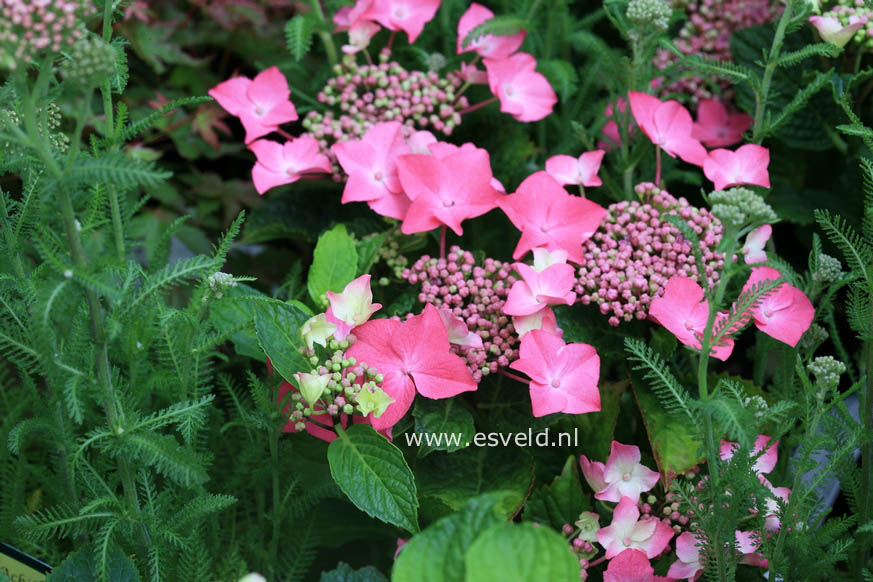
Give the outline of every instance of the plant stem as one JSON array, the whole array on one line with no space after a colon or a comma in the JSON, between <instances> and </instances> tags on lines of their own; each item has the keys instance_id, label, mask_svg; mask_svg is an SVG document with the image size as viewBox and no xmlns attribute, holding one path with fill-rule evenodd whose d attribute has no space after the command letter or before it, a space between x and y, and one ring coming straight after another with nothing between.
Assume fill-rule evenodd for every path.
<instances>
[{"instance_id":1,"label":"plant stem","mask_svg":"<svg viewBox=\"0 0 873 582\"><path fill-rule=\"evenodd\" d=\"M759 144L763 141L763 125L771 83L776 69L776 60L783 44L786 29L792 17L793 5L793 0L788 0L782 15L778 23L769 54L762 81L760 92L756 92L755 98L756 102L753 129L752 143Z\"/></svg>"},{"instance_id":2,"label":"plant stem","mask_svg":"<svg viewBox=\"0 0 873 582\"><path fill-rule=\"evenodd\" d=\"M524 384L530 384L530 380L524 378L513 373L507 371L499 367L497 372L511 379L515 380Z\"/></svg>"},{"instance_id":3,"label":"plant stem","mask_svg":"<svg viewBox=\"0 0 873 582\"><path fill-rule=\"evenodd\" d=\"M862 497L860 504L859 524L868 524L873 518L873 467L873 443L870 439L871 431L873 431L873 342L867 341L864 345L864 358L863 363L864 369L862 375L864 382L863 390L860 395L860 404L859 411L860 419L866 439L862 446L861 475L861 485ZM870 558L870 543L862 543L856 563L858 576L866 566Z\"/></svg>"},{"instance_id":4,"label":"plant stem","mask_svg":"<svg viewBox=\"0 0 873 582\"><path fill-rule=\"evenodd\" d=\"M338 61L336 48L331 34L325 30L320 30L318 34L324 46L330 64L332 68ZM312 5L313 11L320 20L327 25L328 24L321 6L320 0L311 0L310 4Z\"/></svg>"},{"instance_id":5,"label":"plant stem","mask_svg":"<svg viewBox=\"0 0 873 582\"><path fill-rule=\"evenodd\" d=\"M446 256L446 248L447 228L444 224L441 229L440 242L440 259L444 260Z\"/></svg>"},{"instance_id":6,"label":"plant stem","mask_svg":"<svg viewBox=\"0 0 873 582\"><path fill-rule=\"evenodd\" d=\"M474 105L472 105L460 111L458 115L463 115L469 113L486 106L491 104L499 99L495 96L492 97Z\"/></svg>"},{"instance_id":7,"label":"plant stem","mask_svg":"<svg viewBox=\"0 0 873 582\"><path fill-rule=\"evenodd\" d=\"M278 560L279 537L281 521L280 508L279 473L278 444L278 430L272 430L269 443L270 449L272 469L272 537L270 543L270 555L274 561Z\"/></svg>"},{"instance_id":8,"label":"plant stem","mask_svg":"<svg viewBox=\"0 0 873 582\"><path fill-rule=\"evenodd\" d=\"M655 185L660 188L661 178L661 148L656 145L656 168Z\"/></svg>"}]
</instances>

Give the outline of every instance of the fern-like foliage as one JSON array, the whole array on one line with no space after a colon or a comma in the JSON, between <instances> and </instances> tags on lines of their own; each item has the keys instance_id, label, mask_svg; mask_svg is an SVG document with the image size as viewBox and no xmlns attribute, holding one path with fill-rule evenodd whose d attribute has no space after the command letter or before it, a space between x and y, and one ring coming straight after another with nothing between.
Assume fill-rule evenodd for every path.
<instances>
[{"instance_id":1,"label":"fern-like foliage","mask_svg":"<svg viewBox=\"0 0 873 582\"><path fill-rule=\"evenodd\" d=\"M289 20L285 27L285 33L286 45L289 51L296 61L301 61L311 49L317 22L315 18L310 12L306 14L298 15Z\"/></svg>"},{"instance_id":2,"label":"fern-like foliage","mask_svg":"<svg viewBox=\"0 0 873 582\"><path fill-rule=\"evenodd\" d=\"M625 350L628 354L628 360L637 364L632 368L643 372L643 377L650 382L650 386L666 410L678 418L696 424L700 419L692 404L690 395L675 378L664 360L640 340L629 338L624 339Z\"/></svg>"}]
</instances>

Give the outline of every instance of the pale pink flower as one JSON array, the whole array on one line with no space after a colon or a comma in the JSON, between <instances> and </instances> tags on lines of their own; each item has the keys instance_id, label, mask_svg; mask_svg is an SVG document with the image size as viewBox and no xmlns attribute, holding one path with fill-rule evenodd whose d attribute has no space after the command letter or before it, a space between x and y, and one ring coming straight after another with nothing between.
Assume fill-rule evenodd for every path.
<instances>
[{"instance_id":1,"label":"pale pink flower","mask_svg":"<svg viewBox=\"0 0 873 582\"><path fill-rule=\"evenodd\" d=\"M746 144L734 151L723 149L717 149L710 152L703 162L703 171L707 178L715 184L716 190L722 190L731 186L744 185L758 185L766 188L770 187L768 168L770 159L769 149L755 144Z\"/></svg>"},{"instance_id":2,"label":"pale pink flower","mask_svg":"<svg viewBox=\"0 0 873 582\"><path fill-rule=\"evenodd\" d=\"M598 176L602 160L605 154L605 150L597 150L584 153L577 158L566 155L559 155L549 158L545 164L545 171L558 181L561 185L574 184L586 187L594 187L602 185L602 181Z\"/></svg>"},{"instance_id":3,"label":"pale pink flower","mask_svg":"<svg viewBox=\"0 0 873 582\"><path fill-rule=\"evenodd\" d=\"M429 131L416 131L406 138L406 142L409 149L409 153L414 154L431 154L430 148L429 146L438 142L437 138Z\"/></svg>"},{"instance_id":4,"label":"pale pink flower","mask_svg":"<svg viewBox=\"0 0 873 582\"><path fill-rule=\"evenodd\" d=\"M522 182L515 193L499 199L497 205L506 213L510 221L523 233L512 256L517 260L534 247L544 247L550 250L562 249L566 251L570 260L579 264L583 263L582 244L591 237L608 214L604 208L587 199L570 195L556 180L541 170L533 174Z\"/></svg>"},{"instance_id":5,"label":"pale pink flower","mask_svg":"<svg viewBox=\"0 0 873 582\"><path fill-rule=\"evenodd\" d=\"M758 532L748 531L747 533L736 529L735 536L739 551L741 555L740 563L758 567L768 568L768 560L761 554L756 552L760 547L760 540Z\"/></svg>"},{"instance_id":6,"label":"pale pink flower","mask_svg":"<svg viewBox=\"0 0 873 582\"><path fill-rule=\"evenodd\" d=\"M487 72L472 64L465 63L461 63L458 75L465 82L472 84L488 84L488 77Z\"/></svg>"},{"instance_id":7,"label":"pale pink flower","mask_svg":"<svg viewBox=\"0 0 873 582\"><path fill-rule=\"evenodd\" d=\"M759 330L773 338L794 347L811 324L815 315L815 310L811 302L803 292L787 283L783 283L761 299L757 305L751 311L755 325ZM767 280L776 280L782 278L781 274L775 269L768 267L755 267L743 288L743 292L747 291L760 282Z\"/></svg>"},{"instance_id":8,"label":"pale pink flower","mask_svg":"<svg viewBox=\"0 0 873 582\"><path fill-rule=\"evenodd\" d=\"M370 285L370 274L365 274L347 284L340 294L328 290L327 295L330 305L326 313L326 321L334 324L338 327L334 333L335 340L343 340L356 327L366 322L372 314L381 308L381 304L372 302L373 297Z\"/></svg>"},{"instance_id":9,"label":"pale pink flower","mask_svg":"<svg viewBox=\"0 0 873 582\"><path fill-rule=\"evenodd\" d=\"M705 99L700 101L697 112L698 119L693 125L691 135L705 146L714 148L733 145L742 141L742 134L751 126L753 119L748 115L741 112L729 112L723 103L716 99Z\"/></svg>"},{"instance_id":10,"label":"pale pink flower","mask_svg":"<svg viewBox=\"0 0 873 582\"><path fill-rule=\"evenodd\" d=\"M585 344L565 344L562 339L542 330L533 330L524 335L521 342L519 359L511 363L510 367L527 375L531 379L529 387L534 417L561 412L569 414L579 414L600 411L600 395L597 385L599 378L600 362L598 354L592 346Z\"/></svg>"},{"instance_id":11,"label":"pale pink flower","mask_svg":"<svg viewBox=\"0 0 873 582\"><path fill-rule=\"evenodd\" d=\"M598 143L598 148L607 151L612 151L613 149L621 146L622 142L618 124L613 116L621 120L627 108L627 103L625 99L619 96L615 102L607 105L604 112L604 116L610 119L603 125L602 132L606 139ZM629 120L625 130L625 135L631 136L635 130L635 127ZM616 108L619 113L615 114Z\"/></svg>"},{"instance_id":12,"label":"pale pink flower","mask_svg":"<svg viewBox=\"0 0 873 582\"><path fill-rule=\"evenodd\" d=\"M763 476L771 472L775 467L778 461L778 448L779 440L771 442L770 437L762 434L757 436L751 455L758 457L753 466L753 468L758 476L763 480ZM728 460L732 458L735 452L739 447L739 443L722 440L720 448L720 458L723 460Z\"/></svg>"},{"instance_id":13,"label":"pale pink flower","mask_svg":"<svg viewBox=\"0 0 873 582\"><path fill-rule=\"evenodd\" d=\"M532 55L525 53L517 53L507 58L498 60L487 58L482 60L487 72L489 85L493 94L499 98L502 112L510 114L518 121L527 122L539 121L552 113L553 106L557 103L557 96L546 78L536 71L536 60Z\"/></svg>"},{"instance_id":14,"label":"pale pink flower","mask_svg":"<svg viewBox=\"0 0 873 582\"><path fill-rule=\"evenodd\" d=\"M464 321L454 315L450 309L444 307L439 309L439 314L446 328L449 335L449 342L455 345L477 349L482 349L483 345L481 337L476 333L469 331L468 327Z\"/></svg>"},{"instance_id":15,"label":"pale pink flower","mask_svg":"<svg viewBox=\"0 0 873 582\"><path fill-rule=\"evenodd\" d=\"M557 325L557 321L554 313L551 308L547 307L532 314L523 316L513 316L513 326L519 338L525 337L524 335L533 330L542 330L558 337L563 337L563 331Z\"/></svg>"},{"instance_id":16,"label":"pale pink flower","mask_svg":"<svg viewBox=\"0 0 873 582\"><path fill-rule=\"evenodd\" d=\"M560 249L551 250L541 247L533 249L534 262L533 266L534 270L541 273L550 266L558 264L566 264L568 257L567 251Z\"/></svg>"},{"instance_id":17,"label":"pale pink flower","mask_svg":"<svg viewBox=\"0 0 873 582\"><path fill-rule=\"evenodd\" d=\"M768 488L775 498L769 498L765 501L767 514L765 515L764 528L770 531L778 531L781 527L781 523L779 517L780 506L776 498L780 499L783 503L787 504L791 493L791 489L784 487L775 487L767 480L762 477L762 483Z\"/></svg>"},{"instance_id":18,"label":"pale pink flower","mask_svg":"<svg viewBox=\"0 0 873 582\"><path fill-rule=\"evenodd\" d=\"M410 44L413 44L421 33L426 23L433 19L440 5L440 0L372 0L370 7L365 11L362 17L367 19L376 21L389 30L406 32Z\"/></svg>"},{"instance_id":19,"label":"pale pink flower","mask_svg":"<svg viewBox=\"0 0 873 582\"><path fill-rule=\"evenodd\" d=\"M474 1L460 19L458 25L457 54L473 51L484 58L499 59L505 59L518 50L524 41L526 34L523 30L513 35L507 36L499 36L488 34L480 36L469 43L464 49L463 42L469 32L479 25L494 17L494 12Z\"/></svg>"},{"instance_id":20,"label":"pale pink flower","mask_svg":"<svg viewBox=\"0 0 873 582\"><path fill-rule=\"evenodd\" d=\"M639 448L633 445L626 445L613 441L610 454L605 466L603 477L608 486L595 494L595 498L606 501L617 502L624 498L629 498L638 503L641 492L649 491L656 485L659 479L659 473L651 470L640 463L641 456Z\"/></svg>"},{"instance_id":21,"label":"pale pink flower","mask_svg":"<svg viewBox=\"0 0 873 582\"><path fill-rule=\"evenodd\" d=\"M653 144L662 149L672 157L679 157L686 162L700 166L706 158L706 150L700 142L692 137L693 122L690 113L680 104L676 101L670 101L662 102L654 96L637 92L630 92L628 96L632 113L641 130L651 140Z\"/></svg>"},{"instance_id":22,"label":"pale pink flower","mask_svg":"<svg viewBox=\"0 0 873 582\"><path fill-rule=\"evenodd\" d=\"M608 484L604 477L605 467L604 463L597 461L591 461L584 455L580 455L580 466L584 477L586 481L595 493L599 492L607 488Z\"/></svg>"},{"instance_id":23,"label":"pale pink flower","mask_svg":"<svg viewBox=\"0 0 873 582\"><path fill-rule=\"evenodd\" d=\"M333 18L336 27L334 32L348 31L350 42L342 47L343 52L347 54L353 54L367 47L372 37L381 29L376 23L363 16L373 4L373 0L357 0L354 6L345 6L339 9Z\"/></svg>"},{"instance_id":24,"label":"pale pink flower","mask_svg":"<svg viewBox=\"0 0 873 582\"><path fill-rule=\"evenodd\" d=\"M692 532L686 531L677 537L675 544L675 549L678 560L671 565L667 574L671 578L679 580L695 580L702 575L704 568L700 561L699 546L699 538Z\"/></svg>"},{"instance_id":25,"label":"pale pink flower","mask_svg":"<svg viewBox=\"0 0 873 582\"><path fill-rule=\"evenodd\" d=\"M606 558L611 559L627 549L634 549L642 551L650 559L660 554L668 544L674 533L671 527L658 519L651 517L640 520L640 513L636 502L628 497L623 497L614 510L612 524L597 531L597 540L606 550Z\"/></svg>"},{"instance_id":26,"label":"pale pink flower","mask_svg":"<svg viewBox=\"0 0 873 582\"><path fill-rule=\"evenodd\" d=\"M515 282L509 292L503 311L506 315L519 316L531 315L551 305L572 305L577 295L572 291L575 285L575 271L574 267L565 263L554 264L546 268L542 272L538 272L532 267L523 263L515 263L514 268L523 279Z\"/></svg>"},{"instance_id":27,"label":"pale pink flower","mask_svg":"<svg viewBox=\"0 0 873 582\"><path fill-rule=\"evenodd\" d=\"M742 249L742 253L746 264L752 264L767 261L767 255L764 250L767 242L770 238L772 234L772 225L766 224L753 230L747 235L745 243Z\"/></svg>"},{"instance_id":28,"label":"pale pink flower","mask_svg":"<svg viewBox=\"0 0 873 582\"><path fill-rule=\"evenodd\" d=\"M398 175L396 160L398 156L408 153L409 149L403 137L401 124L397 122L384 122L371 127L361 139L342 142L333 145L331 149L348 177L342 196L342 203L365 201L373 210L382 215L402 220L405 216L411 201L402 191Z\"/></svg>"},{"instance_id":29,"label":"pale pink flower","mask_svg":"<svg viewBox=\"0 0 873 582\"><path fill-rule=\"evenodd\" d=\"M330 161L327 156L319 152L318 142L312 137L308 135L304 135L283 144L264 139L258 140L249 145L249 149L256 155L257 161L252 171L252 179L257 192L261 194L274 187L295 182L304 174L319 173L330 173L332 170Z\"/></svg>"},{"instance_id":30,"label":"pale pink flower","mask_svg":"<svg viewBox=\"0 0 873 582\"><path fill-rule=\"evenodd\" d=\"M694 280L687 277L675 276L668 281L663 295L652 300L649 311L650 317L670 331L683 344L699 350L702 346L701 341L709 318L709 304L700 285ZM712 347L711 356L723 361L730 356L734 343L732 338L726 336L719 346Z\"/></svg>"},{"instance_id":31,"label":"pale pink flower","mask_svg":"<svg viewBox=\"0 0 873 582\"><path fill-rule=\"evenodd\" d=\"M809 17L809 22L814 26L823 40L840 48L844 47L867 22L866 18L852 15L849 19L849 24L844 26L837 17L823 17L818 15Z\"/></svg>"},{"instance_id":32,"label":"pale pink flower","mask_svg":"<svg viewBox=\"0 0 873 582\"><path fill-rule=\"evenodd\" d=\"M252 79L244 77L234 77L209 90L208 94L212 97L229 113L239 118L246 131L245 142L249 143L278 129L279 125L299 119L295 108L290 99L290 91L285 76L274 66L263 71Z\"/></svg>"}]
</instances>

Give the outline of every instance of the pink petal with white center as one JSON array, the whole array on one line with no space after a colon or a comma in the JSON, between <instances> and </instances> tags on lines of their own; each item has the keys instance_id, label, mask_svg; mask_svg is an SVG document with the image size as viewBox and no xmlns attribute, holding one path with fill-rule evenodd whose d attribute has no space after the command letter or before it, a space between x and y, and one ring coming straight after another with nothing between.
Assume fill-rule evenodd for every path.
<instances>
[{"instance_id":1,"label":"pink petal with white center","mask_svg":"<svg viewBox=\"0 0 873 582\"><path fill-rule=\"evenodd\" d=\"M845 26L835 17L810 16L809 21L816 29L823 40L840 48L844 47L866 23L866 19L858 19Z\"/></svg>"},{"instance_id":2,"label":"pink petal with white center","mask_svg":"<svg viewBox=\"0 0 873 582\"><path fill-rule=\"evenodd\" d=\"M610 559L627 549L635 549L643 551L650 559L660 554L669 542L674 533L671 527L656 518L651 518L639 520L640 515L636 503L630 498L624 497L619 502L613 513L613 520L610 525L597 531L597 540L606 550L606 558Z\"/></svg>"},{"instance_id":3,"label":"pink petal with white center","mask_svg":"<svg viewBox=\"0 0 873 582\"><path fill-rule=\"evenodd\" d=\"M242 111L250 105L247 95L247 90L252 81L245 77L234 77L217 85L217 86L209 90L208 94L216 100L220 106L232 115L239 116Z\"/></svg>"},{"instance_id":4,"label":"pink petal with white center","mask_svg":"<svg viewBox=\"0 0 873 582\"><path fill-rule=\"evenodd\" d=\"M372 6L362 14L362 18L376 21L386 28L393 31L403 31L407 33L409 43L413 44L421 33L426 23L433 19L440 4L440 0L373 0Z\"/></svg>"},{"instance_id":5,"label":"pink petal with white center","mask_svg":"<svg viewBox=\"0 0 873 582\"><path fill-rule=\"evenodd\" d=\"M543 247L533 249L534 263L533 267L535 271L540 272L555 264L566 264L568 256L567 250L559 249L553 250L551 251Z\"/></svg>"},{"instance_id":6,"label":"pink petal with white center","mask_svg":"<svg viewBox=\"0 0 873 582\"><path fill-rule=\"evenodd\" d=\"M626 445L613 441L609 458L605 466L604 478L609 486L595 495L597 499L615 502L620 501L623 497L627 497L635 501L639 501L641 492L649 491L656 485L660 477L658 473L640 464L640 452L638 447L631 445Z\"/></svg>"},{"instance_id":7,"label":"pink petal with white center","mask_svg":"<svg viewBox=\"0 0 873 582\"><path fill-rule=\"evenodd\" d=\"M481 56L494 59L502 59L506 58L519 49L525 38L526 34L523 30L513 35L505 36L483 35L473 40L464 48L463 43L468 34L477 26L489 20L494 17L493 12L474 1L460 19L458 25L457 54L474 51Z\"/></svg>"},{"instance_id":8,"label":"pink petal with white center","mask_svg":"<svg viewBox=\"0 0 873 582\"><path fill-rule=\"evenodd\" d=\"M731 186L744 185L756 185L769 188L770 184L768 169L770 158L768 149L754 144L747 144L734 151L719 149L713 150L703 162L704 173L708 179L714 183L716 190L722 190Z\"/></svg>"},{"instance_id":9,"label":"pink petal with white center","mask_svg":"<svg viewBox=\"0 0 873 582\"><path fill-rule=\"evenodd\" d=\"M742 250L746 264L752 264L767 261L767 255L765 251L766 243L770 239L772 232L772 225L766 224L755 229L748 234Z\"/></svg>"},{"instance_id":10,"label":"pink petal with white center","mask_svg":"<svg viewBox=\"0 0 873 582\"><path fill-rule=\"evenodd\" d=\"M499 98L502 112L510 114L518 121L527 122L538 121L549 115L557 101L557 96L546 78L536 71L536 61L532 55L525 53L518 53L505 59L497 60L487 58L482 60L487 72L489 85L493 94Z\"/></svg>"},{"instance_id":11,"label":"pink petal with white center","mask_svg":"<svg viewBox=\"0 0 873 582\"><path fill-rule=\"evenodd\" d=\"M437 139L430 131L416 131L406 139L407 146L409 147L409 153L414 154L421 154L428 155L432 153L429 147L432 144L438 143Z\"/></svg>"},{"instance_id":12,"label":"pink petal with white center","mask_svg":"<svg viewBox=\"0 0 873 582\"><path fill-rule=\"evenodd\" d=\"M365 274L347 284L341 293L327 292L330 305L326 315L328 321L337 325L337 330L333 335L338 340L343 340L351 330L367 321L371 315L381 308L381 304L372 303L372 293L370 285L370 274Z\"/></svg>"},{"instance_id":13,"label":"pink petal with white center","mask_svg":"<svg viewBox=\"0 0 873 582\"><path fill-rule=\"evenodd\" d=\"M591 152L587 152L576 158L564 155L553 156L547 160L545 166L546 172L553 176L561 185L574 184L589 187L593 187L602 185L601 179L597 175L601 165L602 159L605 154L605 150L596 150Z\"/></svg>"},{"instance_id":14,"label":"pink petal with white center","mask_svg":"<svg viewBox=\"0 0 873 582\"><path fill-rule=\"evenodd\" d=\"M575 300L575 292L571 291L575 283L575 269L570 265L559 263L550 266L540 273L530 266L523 263L516 263L513 268L521 275L522 280L516 282L510 290L505 304L502 311L508 315L519 316L530 315L542 309L546 306L562 304L571 305Z\"/></svg>"},{"instance_id":15,"label":"pink petal with white center","mask_svg":"<svg viewBox=\"0 0 873 582\"><path fill-rule=\"evenodd\" d=\"M439 314L448 331L450 343L461 346L480 349L484 346L481 337L477 334L470 331L464 321L457 317L447 308L440 308Z\"/></svg>"},{"instance_id":16,"label":"pink petal with white center","mask_svg":"<svg viewBox=\"0 0 873 582\"><path fill-rule=\"evenodd\" d=\"M669 578L679 580L683 579L688 580L693 580L697 579L704 569L700 561L697 536L691 532L686 531L676 538L675 548L678 560L671 565L667 574Z\"/></svg>"},{"instance_id":17,"label":"pink petal with white center","mask_svg":"<svg viewBox=\"0 0 873 582\"><path fill-rule=\"evenodd\" d=\"M690 113L676 101L670 101L662 102L657 98L647 94L631 91L628 95L632 113L643 133L651 140L653 144L661 148L672 157L679 157L689 163L700 166L706 158L706 150L698 140L694 139L691 135L693 123Z\"/></svg>"}]
</instances>

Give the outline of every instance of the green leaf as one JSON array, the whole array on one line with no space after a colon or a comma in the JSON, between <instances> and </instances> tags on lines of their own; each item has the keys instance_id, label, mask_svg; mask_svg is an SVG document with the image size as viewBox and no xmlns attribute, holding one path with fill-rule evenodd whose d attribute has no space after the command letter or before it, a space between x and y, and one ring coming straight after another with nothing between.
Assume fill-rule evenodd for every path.
<instances>
[{"instance_id":1,"label":"green leaf","mask_svg":"<svg viewBox=\"0 0 873 582\"><path fill-rule=\"evenodd\" d=\"M354 425L345 431L339 430L337 439L328 446L328 459L332 476L344 493L362 511L385 522L396 525L414 533L418 531L418 502L414 477L400 450L370 427L363 425Z\"/></svg>"},{"instance_id":2,"label":"green leaf","mask_svg":"<svg viewBox=\"0 0 873 582\"><path fill-rule=\"evenodd\" d=\"M300 62L311 49L315 27L315 22L311 13L296 16L288 21L285 28L286 45L289 51L296 61Z\"/></svg>"},{"instance_id":3,"label":"green leaf","mask_svg":"<svg viewBox=\"0 0 873 582\"><path fill-rule=\"evenodd\" d=\"M474 447L451 453L439 452L431 454L418 461L416 468L416 476L421 497L435 497L446 506L457 511L470 499L490 491L506 491L514 494L514 505L505 516L509 517L522 504L534 477L532 457L526 450L515 446L486 446Z\"/></svg>"},{"instance_id":4,"label":"green leaf","mask_svg":"<svg viewBox=\"0 0 873 582\"><path fill-rule=\"evenodd\" d=\"M563 101L568 100L576 92L579 78L575 68L570 62L558 59L542 61L540 65L540 70Z\"/></svg>"},{"instance_id":5,"label":"green leaf","mask_svg":"<svg viewBox=\"0 0 873 582\"><path fill-rule=\"evenodd\" d=\"M512 15L498 15L487 20L475 27L464 37L462 47L467 48L474 41L478 38L485 35L506 36L512 36L522 31L526 24L526 19Z\"/></svg>"},{"instance_id":6,"label":"green leaf","mask_svg":"<svg viewBox=\"0 0 873 582\"><path fill-rule=\"evenodd\" d=\"M47 579L50 582L78 582L99 580L97 573L97 564L95 558L90 550L80 550L71 554L53 570ZM109 552L103 579L109 582L139 582L140 578L133 561L114 545Z\"/></svg>"},{"instance_id":7,"label":"green leaf","mask_svg":"<svg viewBox=\"0 0 873 582\"><path fill-rule=\"evenodd\" d=\"M601 411L586 414L572 415L560 415L556 427L558 431L572 435L573 443L584 443L586 455L592 458L606 458L610 450L620 410L621 398L629 385L628 380L610 384L601 383L599 387L601 402Z\"/></svg>"},{"instance_id":8,"label":"green leaf","mask_svg":"<svg viewBox=\"0 0 873 582\"><path fill-rule=\"evenodd\" d=\"M535 526L529 523L497 525L483 534L470 546L465 559L466 571L465 582L578 582L580 574L579 560L572 552L563 536L548 528Z\"/></svg>"},{"instance_id":9,"label":"green leaf","mask_svg":"<svg viewBox=\"0 0 873 582\"><path fill-rule=\"evenodd\" d=\"M301 372L308 372L311 368L310 362L297 350L303 343L298 329L310 318L307 314L295 306L276 301L274 302L258 302L255 307L255 327L258 340L262 349L270 359L274 367L285 380L292 382L294 373Z\"/></svg>"},{"instance_id":10,"label":"green leaf","mask_svg":"<svg viewBox=\"0 0 873 582\"><path fill-rule=\"evenodd\" d=\"M633 389L645 426L649 441L659 469L667 487L676 475L694 467L704 459L698 454L702 447L702 442L694 425L688 419L680 419L671 415L662 407L654 393L648 387L648 383L636 373L633 377Z\"/></svg>"},{"instance_id":11,"label":"green leaf","mask_svg":"<svg viewBox=\"0 0 873 582\"><path fill-rule=\"evenodd\" d=\"M548 524L559 530L564 524L573 524L582 512L591 509L591 505L583 494L579 477L579 467L577 455L570 455L566 461L561 473L548 485L542 487L533 493L525 507L524 514L524 520Z\"/></svg>"},{"instance_id":12,"label":"green leaf","mask_svg":"<svg viewBox=\"0 0 873 582\"><path fill-rule=\"evenodd\" d=\"M440 519L411 539L401 552L396 561L392 573L392 582L464 582L465 577L464 557L468 548L482 532L505 521L501 505L506 499L506 494L497 492L473 498L458 512Z\"/></svg>"},{"instance_id":13,"label":"green leaf","mask_svg":"<svg viewBox=\"0 0 873 582\"><path fill-rule=\"evenodd\" d=\"M377 253L387 236L387 232L373 234L362 239L357 242L356 247L358 258L357 275L366 274L377 260Z\"/></svg>"},{"instance_id":14,"label":"green leaf","mask_svg":"<svg viewBox=\"0 0 873 582\"><path fill-rule=\"evenodd\" d=\"M307 286L311 297L317 305L322 305L326 291L341 292L345 286L355 278L357 269L358 259L357 252L354 240L348 234L344 225L339 224L319 237L314 253L313 262L308 275Z\"/></svg>"},{"instance_id":15,"label":"green leaf","mask_svg":"<svg viewBox=\"0 0 873 582\"><path fill-rule=\"evenodd\" d=\"M340 562L334 570L322 573L319 582L389 582L387 578L379 570L372 566L365 567L358 570L354 570L346 563Z\"/></svg>"},{"instance_id":16,"label":"green leaf","mask_svg":"<svg viewBox=\"0 0 873 582\"><path fill-rule=\"evenodd\" d=\"M413 413L415 420L415 433L422 436L421 447L418 456L423 457L432 452L438 450L451 452L468 447L475 434L475 429L472 415L455 399L432 400L425 398L421 398L416 401ZM443 435L439 444L427 444L428 435ZM458 435L460 444L448 443L445 435Z\"/></svg>"},{"instance_id":17,"label":"green leaf","mask_svg":"<svg viewBox=\"0 0 873 582\"><path fill-rule=\"evenodd\" d=\"M244 284L240 284L224 291L224 297L210 306L211 321L219 332L224 333L232 332L230 338L234 346L236 353L261 361L263 360L264 351L259 344L253 325L257 305L256 301L240 300L234 298L246 296L253 296L267 299L267 297L255 289ZM249 322L249 329L239 329Z\"/></svg>"}]
</instances>

